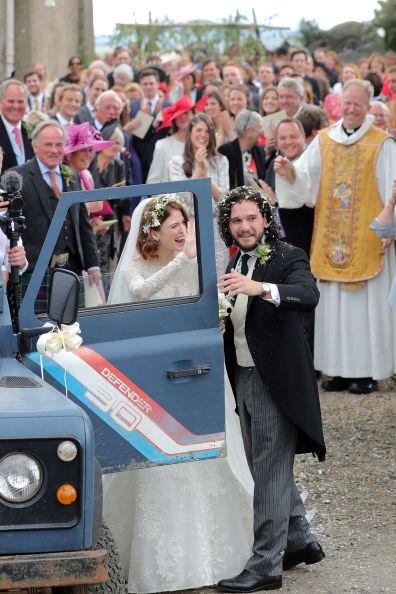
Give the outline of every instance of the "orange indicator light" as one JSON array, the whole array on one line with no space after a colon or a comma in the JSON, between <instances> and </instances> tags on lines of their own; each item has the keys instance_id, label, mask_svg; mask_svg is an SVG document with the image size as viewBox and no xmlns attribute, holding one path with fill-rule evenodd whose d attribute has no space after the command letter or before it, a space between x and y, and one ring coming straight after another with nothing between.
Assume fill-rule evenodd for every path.
<instances>
[{"instance_id":1,"label":"orange indicator light","mask_svg":"<svg viewBox=\"0 0 396 594\"><path fill-rule=\"evenodd\" d=\"M57 489L56 493L56 497L59 502L63 505L71 505L76 501L77 497L77 492L76 488L72 485L68 484L63 484Z\"/></svg>"}]
</instances>

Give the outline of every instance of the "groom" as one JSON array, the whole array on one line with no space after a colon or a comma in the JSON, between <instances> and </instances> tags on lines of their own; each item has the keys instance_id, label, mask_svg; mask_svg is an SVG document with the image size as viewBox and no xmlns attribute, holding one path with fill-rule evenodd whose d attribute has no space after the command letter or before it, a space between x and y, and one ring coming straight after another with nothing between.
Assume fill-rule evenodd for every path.
<instances>
[{"instance_id":1,"label":"groom","mask_svg":"<svg viewBox=\"0 0 396 594\"><path fill-rule=\"evenodd\" d=\"M282 572L301 563L312 564L320 561L326 556L311 532L305 517L305 509L295 484L293 473L295 453L313 452L321 461L326 456L316 378L309 348L304 333L304 312L313 311L320 297L304 251L280 241L270 204L260 189L242 186L228 192L218 204L218 217L220 234L228 247L234 244L241 250L231 258L226 274L219 277L219 290L236 299L231 315L227 319L224 337L226 367L236 400L246 455L254 481L254 541L252 554L243 572L234 578L221 580L217 585L220 590L231 592L249 592L282 588Z\"/></svg>"}]
</instances>

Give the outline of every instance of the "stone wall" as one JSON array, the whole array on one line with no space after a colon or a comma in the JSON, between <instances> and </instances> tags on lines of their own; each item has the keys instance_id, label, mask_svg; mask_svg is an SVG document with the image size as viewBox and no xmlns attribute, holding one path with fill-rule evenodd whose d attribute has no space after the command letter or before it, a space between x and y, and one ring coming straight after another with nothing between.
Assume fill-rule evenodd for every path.
<instances>
[{"instance_id":1,"label":"stone wall","mask_svg":"<svg viewBox=\"0 0 396 594\"><path fill-rule=\"evenodd\" d=\"M69 58L73 55L77 55L88 61L93 57L94 50L93 29L93 15L92 0L14 0L15 12L15 36L14 40L16 77L21 78L37 62L44 63L48 68L51 81L67 73L67 65ZM7 0L0 0L0 79L10 75L5 66L6 38L6 14Z\"/></svg>"}]
</instances>

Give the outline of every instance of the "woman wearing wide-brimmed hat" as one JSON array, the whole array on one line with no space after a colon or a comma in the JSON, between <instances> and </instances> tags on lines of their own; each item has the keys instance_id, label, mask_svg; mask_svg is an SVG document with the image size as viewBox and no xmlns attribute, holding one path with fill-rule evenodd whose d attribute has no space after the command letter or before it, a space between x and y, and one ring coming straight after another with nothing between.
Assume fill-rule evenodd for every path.
<instances>
[{"instance_id":1,"label":"woman wearing wide-brimmed hat","mask_svg":"<svg viewBox=\"0 0 396 594\"><path fill-rule=\"evenodd\" d=\"M162 124L158 130L167 128L173 130L173 133L169 136L156 142L153 158L147 178L147 183L151 183L169 181L169 161L174 155L183 155L187 127L193 115L194 105L188 96L184 96L179 99L171 106L164 109L162 113Z\"/></svg>"},{"instance_id":2,"label":"woman wearing wide-brimmed hat","mask_svg":"<svg viewBox=\"0 0 396 594\"><path fill-rule=\"evenodd\" d=\"M95 183L89 168L94 158L95 154L113 147L113 141L108 139L104 140L101 133L88 123L78 124L67 129L68 138L64 150L66 164L70 167L77 173L81 181L81 185L84 190L91 190L95 188ZM106 201L96 202L87 203L87 207L90 214L91 223L94 231L98 250L100 264L102 273L109 272L111 244L113 243L113 233L108 226L102 226L105 219L114 219L114 214L110 204Z\"/></svg>"}]
</instances>

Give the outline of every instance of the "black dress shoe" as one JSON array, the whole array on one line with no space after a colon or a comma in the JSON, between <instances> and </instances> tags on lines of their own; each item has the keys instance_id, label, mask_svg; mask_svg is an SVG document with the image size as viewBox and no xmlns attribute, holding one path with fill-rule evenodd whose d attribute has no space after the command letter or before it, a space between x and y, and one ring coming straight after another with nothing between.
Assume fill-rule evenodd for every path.
<instances>
[{"instance_id":1,"label":"black dress shoe","mask_svg":"<svg viewBox=\"0 0 396 594\"><path fill-rule=\"evenodd\" d=\"M378 382L370 378L359 378L352 381L349 386L348 391L353 394L368 394L374 391L378 391Z\"/></svg>"},{"instance_id":2,"label":"black dress shoe","mask_svg":"<svg viewBox=\"0 0 396 594\"><path fill-rule=\"evenodd\" d=\"M289 553L286 550L283 557L283 570L288 570L294 567L299 564L304 563L308 565L317 563L325 558L325 554L321 546L318 542L315 541L308 544L304 549L300 549Z\"/></svg>"},{"instance_id":3,"label":"black dress shoe","mask_svg":"<svg viewBox=\"0 0 396 594\"><path fill-rule=\"evenodd\" d=\"M220 580L217 585L217 589L227 592L238 592L242 593L247 592L253 592L265 590L271 590L280 589L282 586L282 576L263 576L245 569L238 575L233 578Z\"/></svg>"},{"instance_id":4,"label":"black dress shoe","mask_svg":"<svg viewBox=\"0 0 396 594\"><path fill-rule=\"evenodd\" d=\"M324 380L321 384L321 388L327 391L335 392L347 390L352 380L349 378L343 378L336 375L333 379Z\"/></svg>"}]
</instances>

